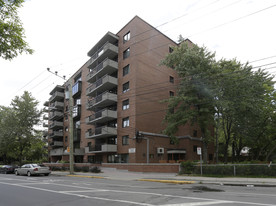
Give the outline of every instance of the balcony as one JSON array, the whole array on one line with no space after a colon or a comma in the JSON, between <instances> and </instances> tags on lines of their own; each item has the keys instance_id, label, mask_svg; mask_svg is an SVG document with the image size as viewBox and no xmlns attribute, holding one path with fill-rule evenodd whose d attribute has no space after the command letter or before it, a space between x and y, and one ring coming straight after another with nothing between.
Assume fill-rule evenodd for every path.
<instances>
[{"instance_id":1,"label":"balcony","mask_svg":"<svg viewBox=\"0 0 276 206\"><path fill-rule=\"evenodd\" d=\"M62 119L63 117L63 112L55 111L53 112L51 112L49 116L49 119L53 121L56 120Z\"/></svg>"},{"instance_id":2,"label":"balcony","mask_svg":"<svg viewBox=\"0 0 276 206\"><path fill-rule=\"evenodd\" d=\"M75 147L74 152L73 154L76 155L84 155L85 153L85 149L83 148L76 148ZM64 155L69 155L69 153L66 149L64 152Z\"/></svg>"},{"instance_id":3,"label":"balcony","mask_svg":"<svg viewBox=\"0 0 276 206\"><path fill-rule=\"evenodd\" d=\"M59 149L54 149L50 150L50 156L59 156L63 155L63 148L57 148Z\"/></svg>"},{"instance_id":4,"label":"balcony","mask_svg":"<svg viewBox=\"0 0 276 206\"><path fill-rule=\"evenodd\" d=\"M43 120L48 120L48 118L49 120L48 115L43 115Z\"/></svg>"},{"instance_id":5,"label":"balcony","mask_svg":"<svg viewBox=\"0 0 276 206\"><path fill-rule=\"evenodd\" d=\"M63 122L61 121L53 121L49 126L49 128L53 130L62 129L63 127Z\"/></svg>"},{"instance_id":6,"label":"balcony","mask_svg":"<svg viewBox=\"0 0 276 206\"><path fill-rule=\"evenodd\" d=\"M112 104L117 103L117 94L112 93L108 92L104 92L106 93L101 94L90 100L88 100L86 107L86 109L91 110L96 107L106 107L112 105Z\"/></svg>"},{"instance_id":7,"label":"balcony","mask_svg":"<svg viewBox=\"0 0 276 206\"><path fill-rule=\"evenodd\" d=\"M78 81L73 85L72 90L72 96L74 97L80 94L81 93L82 83L81 81Z\"/></svg>"},{"instance_id":8,"label":"balcony","mask_svg":"<svg viewBox=\"0 0 276 206\"><path fill-rule=\"evenodd\" d=\"M94 130L89 130L85 133L85 137L88 139L99 138L104 138L112 136L116 136L117 134L117 128L113 127L104 126L102 127L98 127L93 131Z\"/></svg>"},{"instance_id":9,"label":"balcony","mask_svg":"<svg viewBox=\"0 0 276 206\"><path fill-rule=\"evenodd\" d=\"M105 109L100 111L99 111L92 115L86 118L86 124L102 123L116 119L117 119L117 111L109 110L110 109Z\"/></svg>"},{"instance_id":10,"label":"balcony","mask_svg":"<svg viewBox=\"0 0 276 206\"><path fill-rule=\"evenodd\" d=\"M56 85L54 89L50 92L50 95L52 95L56 92L58 92L56 91L64 93L64 86Z\"/></svg>"},{"instance_id":11,"label":"balcony","mask_svg":"<svg viewBox=\"0 0 276 206\"><path fill-rule=\"evenodd\" d=\"M96 76L102 76L106 74L111 74L117 71L118 69L118 64L117 62L107 58L104 61L99 64L94 68L93 68L87 76L86 79L86 81L92 83L96 81Z\"/></svg>"},{"instance_id":12,"label":"balcony","mask_svg":"<svg viewBox=\"0 0 276 206\"><path fill-rule=\"evenodd\" d=\"M47 137L48 135L48 130L44 130L43 133L43 137Z\"/></svg>"},{"instance_id":13,"label":"balcony","mask_svg":"<svg viewBox=\"0 0 276 206\"><path fill-rule=\"evenodd\" d=\"M48 107L49 105L49 101L45 101L43 105L43 106Z\"/></svg>"},{"instance_id":14,"label":"balcony","mask_svg":"<svg viewBox=\"0 0 276 206\"><path fill-rule=\"evenodd\" d=\"M52 138L59 137L63 137L63 132L61 131L54 131L48 135L50 136L48 137Z\"/></svg>"},{"instance_id":15,"label":"balcony","mask_svg":"<svg viewBox=\"0 0 276 206\"><path fill-rule=\"evenodd\" d=\"M72 112L73 119L75 119L80 118L81 114L81 105L77 105L73 107L73 114Z\"/></svg>"},{"instance_id":16,"label":"balcony","mask_svg":"<svg viewBox=\"0 0 276 206\"><path fill-rule=\"evenodd\" d=\"M50 102L59 101L63 101L65 94L62 92L55 91L57 92L53 93L49 100Z\"/></svg>"},{"instance_id":17,"label":"balcony","mask_svg":"<svg viewBox=\"0 0 276 206\"><path fill-rule=\"evenodd\" d=\"M86 95L89 96L95 96L97 92L98 93L103 93L103 92L111 89L117 86L118 85L118 81L117 78L107 75L106 75L99 79L91 85L86 89Z\"/></svg>"},{"instance_id":18,"label":"balcony","mask_svg":"<svg viewBox=\"0 0 276 206\"><path fill-rule=\"evenodd\" d=\"M53 147L63 147L63 142L61 141L54 141L50 143L50 146Z\"/></svg>"},{"instance_id":19,"label":"balcony","mask_svg":"<svg viewBox=\"0 0 276 206\"><path fill-rule=\"evenodd\" d=\"M48 123L43 122L43 127L48 127Z\"/></svg>"},{"instance_id":20,"label":"balcony","mask_svg":"<svg viewBox=\"0 0 276 206\"><path fill-rule=\"evenodd\" d=\"M62 101L63 102L56 101L52 103L51 103L49 107L49 110L52 110L50 111L58 109L60 110L63 110L64 106L64 102Z\"/></svg>"},{"instance_id":21,"label":"balcony","mask_svg":"<svg viewBox=\"0 0 276 206\"><path fill-rule=\"evenodd\" d=\"M113 152L117 152L117 145L111 144L105 144L101 145L97 145L88 147L85 147L85 153L104 153Z\"/></svg>"}]
</instances>

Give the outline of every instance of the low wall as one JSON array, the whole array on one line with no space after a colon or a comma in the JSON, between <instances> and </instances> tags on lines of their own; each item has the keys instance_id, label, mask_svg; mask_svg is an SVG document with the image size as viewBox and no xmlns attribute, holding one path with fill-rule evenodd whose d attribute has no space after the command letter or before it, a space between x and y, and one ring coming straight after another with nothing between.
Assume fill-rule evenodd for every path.
<instances>
[{"instance_id":1,"label":"low wall","mask_svg":"<svg viewBox=\"0 0 276 206\"><path fill-rule=\"evenodd\" d=\"M97 167L115 168L121 170L126 170L134 172L148 172L167 173L178 173L180 169L180 167L178 163L173 164L167 163L152 163L148 164L140 163L128 163L130 164L124 163L125 164L117 163L104 163L100 164L84 163L76 163L75 162L74 167L82 167L86 166L90 167L99 166ZM65 167L69 168L69 163L43 163L47 166L52 167Z\"/></svg>"},{"instance_id":2,"label":"low wall","mask_svg":"<svg viewBox=\"0 0 276 206\"><path fill-rule=\"evenodd\" d=\"M115 164L111 163L102 163L102 167L116 168L117 169L126 170L134 172L146 172L171 173L178 173L180 168L179 164L173 164L155 163L157 164L151 163L149 164L137 163L121 164L117 163Z\"/></svg>"}]
</instances>

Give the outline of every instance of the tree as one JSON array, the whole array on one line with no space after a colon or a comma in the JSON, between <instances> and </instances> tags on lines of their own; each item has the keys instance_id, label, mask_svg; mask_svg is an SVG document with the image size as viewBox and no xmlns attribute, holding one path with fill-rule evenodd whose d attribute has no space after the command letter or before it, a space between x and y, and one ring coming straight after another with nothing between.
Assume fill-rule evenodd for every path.
<instances>
[{"instance_id":1,"label":"tree","mask_svg":"<svg viewBox=\"0 0 276 206\"><path fill-rule=\"evenodd\" d=\"M20 20L18 16L18 10L22 5L24 1L25 0L0 0L0 57L5 59L7 60L11 60L24 52L29 54L33 54L33 50L29 48L28 43L23 39L25 38L24 29Z\"/></svg>"},{"instance_id":2,"label":"tree","mask_svg":"<svg viewBox=\"0 0 276 206\"><path fill-rule=\"evenodd\" d=\"M11 108L7 107L2 107L1 105L0 110L0 157L2 157L3 161L5 164L9 163L12 159L16 158L14 154L13 156L12 149L12 144L13 146L15 140L14 137L15 133L14 128L15 115L13 110Z\"/></svg>"},{"instance_id":3,"label":"tree","mask_svg":"<svg viewBox=\"0 0 276 206\"><path fill-rule=\"evenodd\" d=\"M164 133L173 138L175 138L175 134L178 130L179 126L187 124L197 124L200 128L203 141L203 158L204 162L207 162L207 154L208 145L212 140L211 135L211 131L214 124L214 117L215 111L214 107L215 93L215 82L213 77L217 75L218 71L216 65L215 58L215 54L210 52L204 47L200 47L196 45L189 46L185 41L178 47L174 48L173 53L169 54L162 62L162 64L168 67L173 68L176 70L181 80L180 86L176 95L168 100L168 111L165 118L167 125Z\"/></svg>"},{"instance_id":4,"label":"tree","mask_svg":"<svg viewBox=\"0 0 276 206\"><path fill-rule=\"evenodd\" d=\"M24 157L26 157L26 153L31 150L30 149L34 140L37 136L38 131L34 129L34 126L38 124L39 123L42 112L37 109L38 101L35 100L31 95L31 94L25 91L23 95L20 97L16 96L12 101L11 106L12 104L12 109L14 110L16 118L14 123L15 125L14 129L15 133L15 136L16 140L13 146L14 150L13 152L19 157L19 162L21 166L23 156Z\"/></svg>"}]
</instances>

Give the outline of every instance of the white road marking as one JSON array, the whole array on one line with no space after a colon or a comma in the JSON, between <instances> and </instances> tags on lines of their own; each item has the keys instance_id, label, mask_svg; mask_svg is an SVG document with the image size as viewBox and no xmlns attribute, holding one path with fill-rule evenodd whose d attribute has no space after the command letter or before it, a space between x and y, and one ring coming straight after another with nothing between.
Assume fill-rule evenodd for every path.
<instances>
[{"instance_id":1,"label":"white road marking","mask_svg":"<svg viewBox=\"0 0 276 206\"><path fill-rule=\"evenodd\" d=\"M138 194L149 195L167 197L183 199L185 199L206 201L208 202L202 202L186 203L180 204L178 205L183 206L187 205L188 206L192 204L193 205L199 204L199 205L204 203L205 205L211 202L214 202L211 204L218 204L217 202L223 201L223 203L230 203L245 204L249 205L268 206L275 206L275 204L267 204L251 202L231 201L222 200L205 198L189 197L173 195L169 195L165 194L157 193L139 192L135 191L113 190L104 190L101 192L112 192L121 193ZM10 185L16 186L45 191L75 196L101 200L111 201L118 202L129 203L138 205L149 206L157 206L155 205L154 205L143 203L129 201L123 200L118 200L105 198L97 197L93 197L82 195L77 194L73 194L69 191L57 191L40 188L23 185L17 184L8 183L4 182L0 182L0 183ZM78 186L70 185L63 184L51 183L53 185L69 187L83 189L85 189L85 191L90 190L100 190L97 188L82 187ZM177 206L177 203L176 205L172 204L173 206ZM170 205L165 205L168 206Z\"/></svg>"},{"instance_id":2,"label":"white road marking","mask_svg":"<svg viewBox=\"0 0 276 206\"><path fill-rule=\"evenodd\" d=\"M208 205L219 204L234 203L231 201L221 201L217 200L219 201L202 202L198 202L186 203L175 204L171 204L161 205L162 206L197 206Z\"/></svg>"}]
</instances>

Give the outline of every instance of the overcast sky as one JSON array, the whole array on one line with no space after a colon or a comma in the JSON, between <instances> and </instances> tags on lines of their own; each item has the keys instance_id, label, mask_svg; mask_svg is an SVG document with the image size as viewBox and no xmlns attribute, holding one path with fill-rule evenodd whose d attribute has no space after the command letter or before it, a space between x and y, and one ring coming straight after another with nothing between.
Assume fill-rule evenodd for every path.
<instances>
[{"instance_id":1,"label":"overcast sky","mask_svg":"<svg viewBox=\"0 0 276 206\"><path fill-rule=\"evenodd\" d=\"M90 0L28 0L23 5L19 13L22 22L25 29L26 40L35 51L33 55L22 55L11 61L0 59L1 77L1 98L0 105L8 106L13 98L17 95L21 96L25 90L30 91L35 98L42 104L50 98L49 93L56 84L63 84L63 80L46 71L47 66L53 71L58 71L59 75L68 77L78 70L88 59L87 53L104 34L109 31L115 34L136 15L137 15L172 39L176 41L180 34L184 37L201 46L205 46L211 51L216 52L217 58L236 59L244 63L248 61L254 66L267 65L262 67L272 74L276 74L276 30L275 26L276 14L276 0L169 0L141 0L137 1L113 0L96 1ZM261 61L256 60L267 58Z\"/></svg>"}]
</instances>

